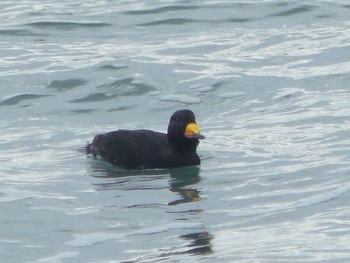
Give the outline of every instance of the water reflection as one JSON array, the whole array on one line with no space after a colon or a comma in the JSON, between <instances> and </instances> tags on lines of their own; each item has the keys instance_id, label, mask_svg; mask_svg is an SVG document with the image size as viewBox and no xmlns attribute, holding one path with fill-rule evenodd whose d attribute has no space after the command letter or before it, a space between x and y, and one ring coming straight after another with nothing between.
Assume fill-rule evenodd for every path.
<instances>
[{"instance_id":1,"label":"water reflection","mask_svg":"<svg viewBox=\"0 0 350 263\"><path fill-rule=\"evenodd\" d=\"M201 201L200 191L196 187L201 180L200 173L200 167L195 166L191 167L188 167L170 170L169 191L173 192L177 192L182 197L178 199L168 203L168 206L174 206L186 203L197 202ZM213 253L212 246L213 235L206 231L202 232L194 232L189 234L181 235L180 238L186 240L191 241L185 246L187 247L184 251L175 253L176 254L199 254L201 255ZM196 210L186 211L187 212L193 212L200 213L205 211L197 208Z\"/></svg>"},{"instance_id":2,"label":"water reflection","mask_svg":"<svg viewBox=\"0 0 350 263\"><path fill-rule=\"evenodd\" d=\"M199 184L200 178L199 174L200 172L200 168L195 166L196 167L189 167L170 170L170 176L171 178L169 182L170 186L169 190L172 192L176 192L180 194L181 198L168 203L169 206L177 205L179 204L191 202L197 202L201 200L200 193L198 189L192 187L191 188L187 186Z\"/></svg>"},{"instance_id":3,"label":"water reflection","mask_svg":"<svg viewBox=\"0 0 350 263\"><path fill-rule=\"evenodd\" d=\"M202 200L201 193L197 186L201 182L200 171L200 167L188 167L173 169L143 170L124 170L99 160L92 160L91 167L90 176L101 179L101 182L93 183L94 187L99 191L112 190L128 190L124 197L130 202L127 207L131 209L143 208L142 212L144 216L145 209L155 209L155 207L164 206L169 207L170 210L166 210L168 214L181 214L181 220L192 222L194 213L198 215L206 211L202 209L187 209L184 211L178 211L176 206L181 207L182 204L198 202ZM212 247L213 235L206 231L202 231L196 227L192 229L186 229L187 234L183 234L181 224L179 224L178 235L179 239L185 241L185 244L180 246L178 249L171 247L170 251L158 256L162 258L177 254L205 255L213 252ZM153 203L152 199L155 192L152 192L142 199L142 204L137 203L140 199L132 201L133 193L128 191L136 190L138 191L143 190L150 191L154 190L166 199L169 196L157 190L163 191L167 189L173 193L177 194L173 201ZM157 224L156 217L151 224ZM175 220L171 216L168 221ZM166 187L163 182L168 182ZM148 212L153 214L153 210ZM119 199L118 203L123 201ZM117 198L122 198L118 195ZM165 227L161 225L160 228Z\"/></svg>"},{"instance_id":4,"label":"water reflection","mask_svg":"<svg viewBox=\"0 0 350 263\"><path fill-rule=\"evenodd\" d=\"M186 253L195 254L202 254L202 255L206 254L210 254L213 252L212 247L212 245L213 235L207 232L196 232L198 233L193 233L185 235L180 236L180 238L182 238L186 240L191 240L190 244L188 246L190 249L186 251Z\"/></svg>"}]
</instances>

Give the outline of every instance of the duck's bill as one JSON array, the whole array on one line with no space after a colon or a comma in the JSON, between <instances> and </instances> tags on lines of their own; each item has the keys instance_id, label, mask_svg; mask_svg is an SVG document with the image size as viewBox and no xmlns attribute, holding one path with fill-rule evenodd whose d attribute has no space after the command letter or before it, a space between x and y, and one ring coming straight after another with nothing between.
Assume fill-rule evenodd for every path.
<instances>
[{"instance_id":1,"label":"duck's bill","mask_svg":"<svg viewBox=\"0 0 350 263\"><path fill-rule=\"evenodd\" d=\"M205 136L201 134L196 134L198 135L185 135L186 138L193 139L205 139Z\"/></svg>"},{"instance_id":2,"label":"duck's bill","mask_svg":"<svg viewBox=\"0 0 350 263\"><path fill-rule=\"evenodd\" d=\"M197 124L195 123L191 123L186 126L184 137L192 139L204 139L205 137L206 136L202 135Z\"/></svg>"}]
</instances>

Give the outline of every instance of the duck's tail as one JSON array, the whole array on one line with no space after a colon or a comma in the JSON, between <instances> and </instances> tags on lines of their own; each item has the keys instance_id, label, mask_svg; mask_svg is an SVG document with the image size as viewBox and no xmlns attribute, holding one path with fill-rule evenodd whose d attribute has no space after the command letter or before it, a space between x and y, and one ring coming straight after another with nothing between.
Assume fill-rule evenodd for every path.
<instances>
[{"instance_id":1,"label":"duck's tail","mask_svg":"<svg viewBox=\"0 0 350 263\"><path fill-rule=\"evenodd\" d=\"M87 155L88 155L92 153L92 143L90 143L86 146L85 151Z\"/></svg>"}]
</instances>

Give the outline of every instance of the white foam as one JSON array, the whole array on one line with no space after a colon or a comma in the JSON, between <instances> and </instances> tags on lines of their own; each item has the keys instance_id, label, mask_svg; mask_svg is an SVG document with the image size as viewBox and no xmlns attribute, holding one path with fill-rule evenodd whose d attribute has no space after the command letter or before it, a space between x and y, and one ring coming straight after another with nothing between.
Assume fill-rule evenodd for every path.
<instances>
[{"instance_id":1,"label":"white foam","mask_svg":"<svg viewBox=\"0 0 350 263\"><path fill-rule=\"evenodd\" d=\"M233 98L245 96L247 94L244 92L225 92L227 93L222 93L218 96L221 98Z\"/></svg>"}]
</instances>

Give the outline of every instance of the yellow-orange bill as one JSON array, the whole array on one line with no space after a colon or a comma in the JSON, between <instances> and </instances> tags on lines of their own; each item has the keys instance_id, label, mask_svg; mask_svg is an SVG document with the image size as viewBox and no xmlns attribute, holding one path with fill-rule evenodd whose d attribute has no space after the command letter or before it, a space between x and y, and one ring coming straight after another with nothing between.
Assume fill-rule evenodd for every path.
<instances>
[{"instance_id":1,"label":"yellow-orange bill","mask_svg":"<svg viewBox=\"0 0 350 263\"><path fill-rule=\"evenodd\" d=\"M204 138L204 136L202 135L198 126L196 123L191 123L187 125L185 131L185 136L189 138L205 139Z\"/></svg>"}]
</instances>

